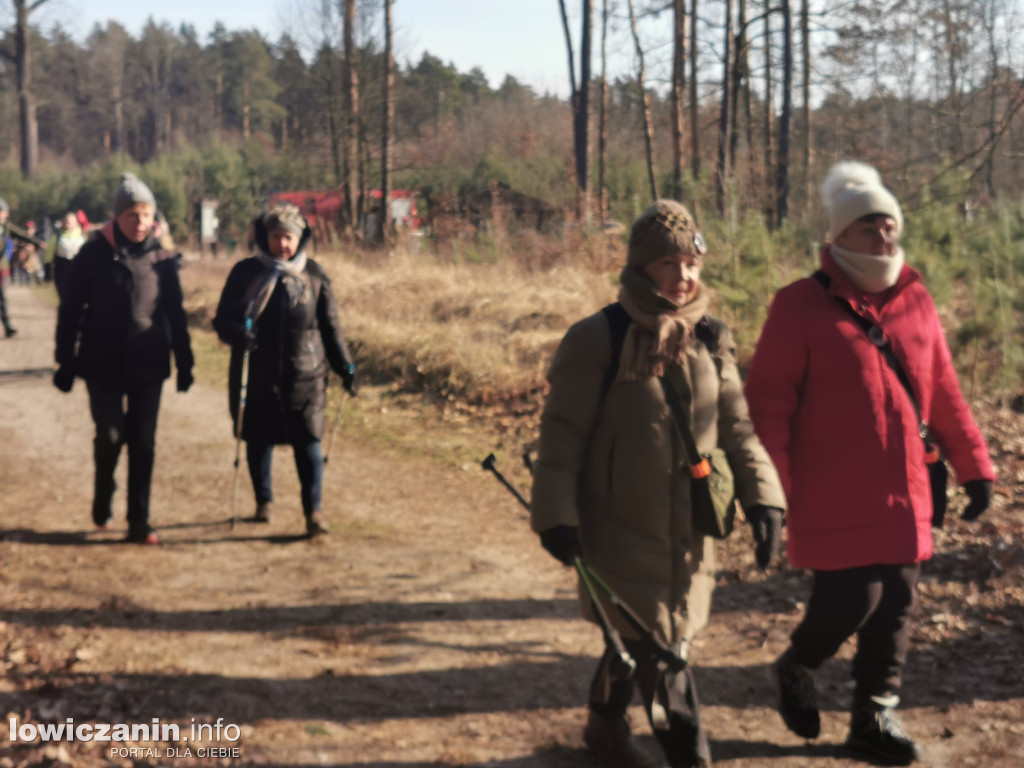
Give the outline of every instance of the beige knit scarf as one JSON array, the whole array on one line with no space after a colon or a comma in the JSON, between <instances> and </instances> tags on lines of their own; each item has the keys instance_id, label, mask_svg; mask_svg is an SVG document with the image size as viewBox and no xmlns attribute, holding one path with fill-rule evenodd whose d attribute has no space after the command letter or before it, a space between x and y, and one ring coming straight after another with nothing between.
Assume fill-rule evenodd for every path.
<instances>
[{"instance_id":1,"label":"beige knit scarf","mask_svg":"<svg viewBox=\"0 0 1024 768\"><path fill-rule=\"evenodd\" d=\"M698 284L695 296L684 305L679 305L658 293L651 281L641 272L627 266L621 273L618 299L632 320L624 342L619 366L620 376L626 379L642 379L665 374L668 366L675 364L682 366L685 382L690 380L687 354L695 354L694 327L706 313L710 301L704 284Z\"/></svg>"}]
</instances>

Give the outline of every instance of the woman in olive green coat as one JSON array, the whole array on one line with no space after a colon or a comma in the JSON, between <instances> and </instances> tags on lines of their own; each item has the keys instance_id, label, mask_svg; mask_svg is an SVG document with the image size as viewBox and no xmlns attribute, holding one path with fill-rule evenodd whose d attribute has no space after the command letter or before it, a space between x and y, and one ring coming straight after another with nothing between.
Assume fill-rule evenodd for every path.
<instances>
[{"instance_id":1,"label":"woman in olive green coat","mask_svg":"<svg viewBox=\"0 0 1024 768\"><path fill-rule=\"evenodd\" d=\"M735 476L737 497L753 527L762 566L776 549L785 500L775 468L751 427L728 327L708 314L708 292L698 278L707 249L687 209L673 200L653 203L633 224L618 303L573 325L559 346L549 372L550 392L542 417L539 455L533 484L532 525L544 547L568 565L577 553L665 642L686 658L692 638L708 622L714 579L713 540L692 530L689 466L658 376L671 380L689 414L698 449L702 454L721 447ZM666 671L637 641L638 637L609 605L608 611L638 665L636 677L654 732L672 767L710 765L710 756L689 674ZM633 693L633 680L615 680L610 673L610 653L604 653L592 685L585 742L613 762L653 766L631 740L625 714ZM615 332L616 316L623 316L626 330ZM582 600L586 616L593 619L587 600ZM621 339L621 352L615 357L616 338Z\"/></svg>"}]
</instances>

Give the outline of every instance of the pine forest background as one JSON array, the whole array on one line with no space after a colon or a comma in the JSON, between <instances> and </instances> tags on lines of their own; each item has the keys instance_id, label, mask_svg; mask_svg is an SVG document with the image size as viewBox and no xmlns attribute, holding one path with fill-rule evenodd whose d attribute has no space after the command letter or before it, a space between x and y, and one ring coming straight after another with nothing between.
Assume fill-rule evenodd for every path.
<instances>
[{"instance_id":1,"label":"pine forest background","mask_svg":"<svg viewBox=\"0 0 1024 768\"><path fill-rule=\"evenodd\" d=\"M178 241L194 243L198 200L216 198L224 242L243 242L247 223L273 191L316 189L407 189L415 192L425 235L418 254L389 257L451 265L499 264L544 285L557 268L584 267L609 285L617 271L629 222L656 196L676 197L695 210L713 253L706 271L723 315L738 327L742 353L749 353L775 289L814 268L826 225L817 197L818 184L832 162L855 158L877 166L905 207L907 260L922 271L943 315L960 370L976 390L1019 390L1024 354L1024 0L551 0L563 15L569 98L539 92L510 75L492 85L479 68L459 72L439 50L410 61L392 47L392 0L342 0L310 4L279 37L217 26L208 33L151 20L137 37L114 21L82 33L34 22L46 0L0 0L0 190L18 223L81 208L95 221L106 216L119 173L134 169L151 185ZM465 202L502 185L556 213L542 233L495 209L486 223L468 220ZM542 344L547 353L570 318L559 318ZM349 237L346 253L369 252Z\"/></svg>"}]
</instances>

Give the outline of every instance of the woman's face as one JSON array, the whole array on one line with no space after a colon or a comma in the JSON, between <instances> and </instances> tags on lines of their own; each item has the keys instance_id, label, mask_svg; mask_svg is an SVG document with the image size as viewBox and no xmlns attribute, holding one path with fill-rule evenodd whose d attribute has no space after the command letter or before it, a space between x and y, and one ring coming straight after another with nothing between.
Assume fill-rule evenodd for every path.
<instances>
[{"instance_id":1,"label":"woman's face","mask_svg":"<svg viewBox=\"0 0 1024 768\"><path fill-rule=\"evenodd\" d=\"M834 241L835 245L854 253L878 256L894 256L899 248L899 234L896 222L893 218L883 215L862 218L847 226Z\"/></svg>"},{"instance_id":2,"label":"woman's face","mask_svg":"<svg viewBox=\"0 0 1024 768\"><path fill-rule=\"evenodd\" d=\"M116 221L120 230L128 240L134 243L142 243L153 228L155 208L147 203L136 203L123 211L117 216Z\"/></svg>"},{"instance_id":3,"label":"woman's face","mask_svg":"<svg viewBox=\"0 0 1024 768\"><path fill-rule=\"evenodd\" d=\"M268 242L271 253L276 259L287 260L291 258L296 254L300 239L299 235L288 230L278 229L271 232L268 237Z\"/></svg>"},{"instance_id":4,"label":"woman's face","mask_svg":"<svg viewBox=\"0 0 1024 768\"><path fill-rule=\"evenodd\" d=\"M697 293L702 262L701 257L690 253L677 252L662 257L644 266L644 272L661 295L680 305L687 303Z\"/></svg>"}]
</instances>

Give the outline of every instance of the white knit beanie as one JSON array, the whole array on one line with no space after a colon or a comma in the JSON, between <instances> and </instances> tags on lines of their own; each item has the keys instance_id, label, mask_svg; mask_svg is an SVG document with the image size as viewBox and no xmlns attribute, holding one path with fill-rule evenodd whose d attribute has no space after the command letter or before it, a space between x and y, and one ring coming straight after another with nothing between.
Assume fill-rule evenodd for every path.
<instances>
[{"instance_id":1,"label":"white knit beanie","mask_svg":"<svg viewBox=\"0 0 1024 768\"><path fill-rule=\"evenodd\" d=\"M903 217L899 202L883 184L880 175L876 169L863 163L846 160L833 166L821 187L822 199L829 215L829 239L833 241L852 223L865 216L873 214L884 214L895 220L898 233L902 231Z\"/></svg>"}]
</instances>

